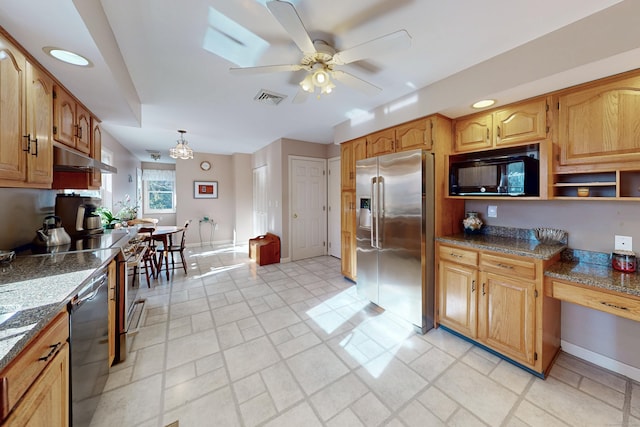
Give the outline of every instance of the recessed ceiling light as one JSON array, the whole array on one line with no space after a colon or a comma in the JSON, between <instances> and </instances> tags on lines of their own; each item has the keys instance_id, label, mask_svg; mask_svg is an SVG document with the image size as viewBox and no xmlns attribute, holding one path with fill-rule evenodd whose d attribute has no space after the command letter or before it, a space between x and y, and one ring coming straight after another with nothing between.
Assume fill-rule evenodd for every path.
<instances>
[{"instance_id":1,"label":"recessed ceiling light","mask_svg":"<svg viewBox=\"0 0 640 427\"><path fill-rule=\"evenodd\" d=\"M492 99L484 99L486 100L482 100L475 102L472 106L472 107L477 109L481 108L485 108L493 105L496 101Z\"/></svg>"},{"instance_id":2,"label":"recessed ceiling light","mask_svg":"<svg viewBox=\"0 0 640 427\"><path fill-rule=\"evenodd\" d=\"M63 62L78 66L87 67L92 66L89 60L82 56L73 52L53 47L44 47L43 51L53 57Z\"/></svg>"}]
</instances>

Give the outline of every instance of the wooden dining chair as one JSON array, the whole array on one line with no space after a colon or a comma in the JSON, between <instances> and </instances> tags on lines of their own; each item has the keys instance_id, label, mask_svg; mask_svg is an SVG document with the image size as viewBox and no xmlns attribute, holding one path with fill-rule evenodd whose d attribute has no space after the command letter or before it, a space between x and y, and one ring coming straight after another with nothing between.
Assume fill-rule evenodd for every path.
<instances>
[{"instance_id":1,"label":"wooden dining chair","mask_svg":"<svg viewBox=\"0 0 640 427\"><path fill-rule=\"evenodd\" d=\"M140 260L134 266L134 284L139 268L143 268L147 279L148 286L150 289L151 277L155 278L157 277L156 254L156 248L153 236L154 228L150 227L142 227L138 229L138 236L140 236L142 242L145 246L145 250Z\"/></svg>"},{"instance_id":2,"label":"wooden dining chair","mask_svg":"<svg viewBox=\"0 0 640 427\"><path fill-rule=\"evenodd\" d=\"M182 231L182 235L179 244L171 245L167 248L167 254L171 254L171 266L172 270L176 268L175 265L175 258L176 254L179 254L183 269L187 274L187 266L186 259L184 253L186 242L186 233L191 220L187 220L184 225L184 230Z\"/></svg>"}]
</instances>

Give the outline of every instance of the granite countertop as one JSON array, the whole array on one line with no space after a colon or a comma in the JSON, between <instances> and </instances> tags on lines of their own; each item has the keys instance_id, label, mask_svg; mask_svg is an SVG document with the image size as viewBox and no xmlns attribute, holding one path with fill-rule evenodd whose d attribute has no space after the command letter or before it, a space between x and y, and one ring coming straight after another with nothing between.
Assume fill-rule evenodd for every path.
<instances>
[{"instance_id":1,"label":"granite countertop","mask_svg":"<svg viewBox=\"0 0 640 427\"><path fill-rule=\"evenodd\" d=\"M0 264L0 369L4 368L25 346L27 342L53 319L96 271L104 267L120 253L122 246L128 242L133 233L122 232L104 235L103 244L108 247L69 252L32 255L19 255L9 264Z\"/></svg>"},{"instance_id":2,"label":"granite countertop","mask_svg":"<svg viewBox=\"0 0 640 427\"><path fill-rule=\"evenodd\" d=\"M625 273L614 270L611 266L610 254L605 253L568 249L562 253L561 260L545 270L545 275L551 277L580 284L609 290L637 297L640 297L640 276L638 272L632 273Z\"/></svg>"},{"instance_id":3,"label":"granite countertop","mask_svg":"<svg viewBox=\"0 0 640 427\"><path fill-rule=\"evenodd\" d=\"M437 241L459 245L477 249L490 250L503 253L547 260L560 253L567 248L567 244L558 244L552 245L546 244L542 244L535 240L528 239L526 235L522 236L516 235L509 236L504 235L484 234L461 234L435 238Z\"/></svg>"}]
</instances>

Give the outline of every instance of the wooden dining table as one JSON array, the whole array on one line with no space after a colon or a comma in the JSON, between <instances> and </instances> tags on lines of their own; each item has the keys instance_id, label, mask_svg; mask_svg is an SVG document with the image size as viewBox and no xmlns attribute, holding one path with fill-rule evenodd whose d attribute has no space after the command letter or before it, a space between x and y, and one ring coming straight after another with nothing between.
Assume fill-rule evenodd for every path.
<instances>
[{"instance_id":1,"label":"wooden dining table","mask_svg":"<svg viewBox=\"0 0 640 427\"><path fill-rule=\"evenodd\" d=\"M159 258L157 264L157 276L161 274L163 260L165 263L166 276L169 280L169 268L168 261L169 249L173 244L173 235L185 230L185 226L170 225L172 226L156 226L152 235L153 240L162 242L163 246L163 250L159 252Z\"/></svg>"}]
</instances>

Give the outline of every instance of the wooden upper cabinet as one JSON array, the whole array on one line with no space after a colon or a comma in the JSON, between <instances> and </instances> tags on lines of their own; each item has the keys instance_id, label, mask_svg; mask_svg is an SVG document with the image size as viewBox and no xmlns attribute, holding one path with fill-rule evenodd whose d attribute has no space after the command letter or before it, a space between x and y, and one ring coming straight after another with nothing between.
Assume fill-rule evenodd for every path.
<instances>
[{"instance_id":1,"label":"wooden upper cabinet","mask_svg":"<svg viewBox=\"0 0 640 427\"><path fill-rule=\"evenodd\" d=\"M483 150L492 147L492 134L493 120L491 115L480 115L456 121L455 130L454 151L459 152Z\"/></svg>"},{"instance_id":2,"label":"wooden upper cabinet","mask_svg":"<svg viewBox=\"0 0 640 427\"><path fill-rule=\"evenodd\" d=\"M544 140L548 136L547 119L548 103L546 97L508 106L510 107L495 111L467 117L456 121L455 129L454 152L480 151L488 149L519 145L530 142Z\"/></svg>"},{"instance_id":3,"label":"wooden upper cabinet","mask_svg":"<svg viewBox=\"0 0 640 427\"><path fill-rule=\"evenodd\" d=\"M433 138L432 134L433 128L433 119L429 118L430 119L420 119L399 126L395 128L396 147L395 151L401 151L413 149L422 149L431 150L433 146Z\"/></svg>"},{"instance_id":4,"label":"wooden upper cabinet","mask_svg":"<svg viewBox=\"0 0 640 427\"><path fill-rule=\"evenodd\" d=\"M77 124L76 139L76 149L86 154L91 154L91 137L92 129L90 113L85 109L79 105L76 105L76 120Z\"/></svg>"},{"instance_id":5,"label":"wooden upper cabinet","mask_svg":"<svg viewBox=\"0 0 640 427\"><path fill-rule=\"evenodd\" d=\"M354 158L353 141L341 143L341 187L343 191L348 190L355 190L355 162Z\"/></svg>"},{"instance_id":6,"label":"wooden upper cabinet","mask_svg":"<svg viewBox=\"0 0 640 427\"><path fill-rule=\"evenodd\" d=\"M90 154L92 158L101 161L101 130L98 119L92 118L92 135L91 152ZM91 171L91 187L100 188L102 182L101 179L101 172L97 171Z\"/></svg>"},{"instance_id":7,"label":"wooden upper cabinet","mask_svg":"<svg viewBox=\"0 0 640 427\"><path fill-rule=\"evenodd\" d=\"M395 152L395 128L390 128L371 134L366 137L367 145L367 157L375 157L377 156Z\"/></svg>"},{"instance_id":8,"label":"wooden upper cabinet","mask_svg":"<svg viewBox=\"0 0 640 427\"><path fill-rule=\"evenodd\" d=\"M519 104L514 105L508 108L499 110L494 113L494 127L495 143L496 147L508 146L519 144L524 142L537 141L545 139L548 131L547 127L546 114L549 106L544 98L536 101Z\"/></svg>"},{"instance_id":9,"label":"wooden upper cabinet","mask_svg":"<svg viewBox=\"0 0 640 427\"><path fill-rule=\"evenodd\" d=\"M67 92L58 86L54 87L54 123L53 132L55 140L88 155L91 150L91 133L92 133L90 113L82 106Z\"/></svg>"},{"instance_id":10,"label":"wooden upper cabinet","mask_svg":"<svg viewBox=\"0 0 640 427\"><path fill-rule=\"evenodd\" d=\"M52 109L53 80L38 68L27 63L27 128L29 137L27 159L27 182L43 184L43 187L50 188L52 182L53 172Z\"/></svg>"},{"instance_id":11,"label":"wooden upper cabinet","mask_svg":"<svg viewBox=\"0 0 640 427\"><path fill-rule=\"evenodd\" d=\"M25 72L26 62L25 58L17 49L0 37L0 176L0 180L9 180L24 181L26 177L26 160L25 151L27 147L27 142L25 128L25 113L24 109L25 101Z\"/></svg>"},{"instance_id":12,"label":"wooden upper cabinet","mask_svg":"<svg viewBox=\"0 0 640 427\"><path fill-rule=\"evenodd\" d=\"M601 163L636 162L640 161L640 77L632 77L564 94L559 97L559 130L560 165L601 164Z\"/></svg>"},{"instance_id":13,"label":"wooden upper cabinet","mask_svg":"<svg viewBox=\"0 0 640 427\"><path fill-rule=\"evenodd\" d=\"M366 137L362 137L353 141L353 153L355 161L361 160L367 158L367 142Z\"/></svg>"}]
</instances>

